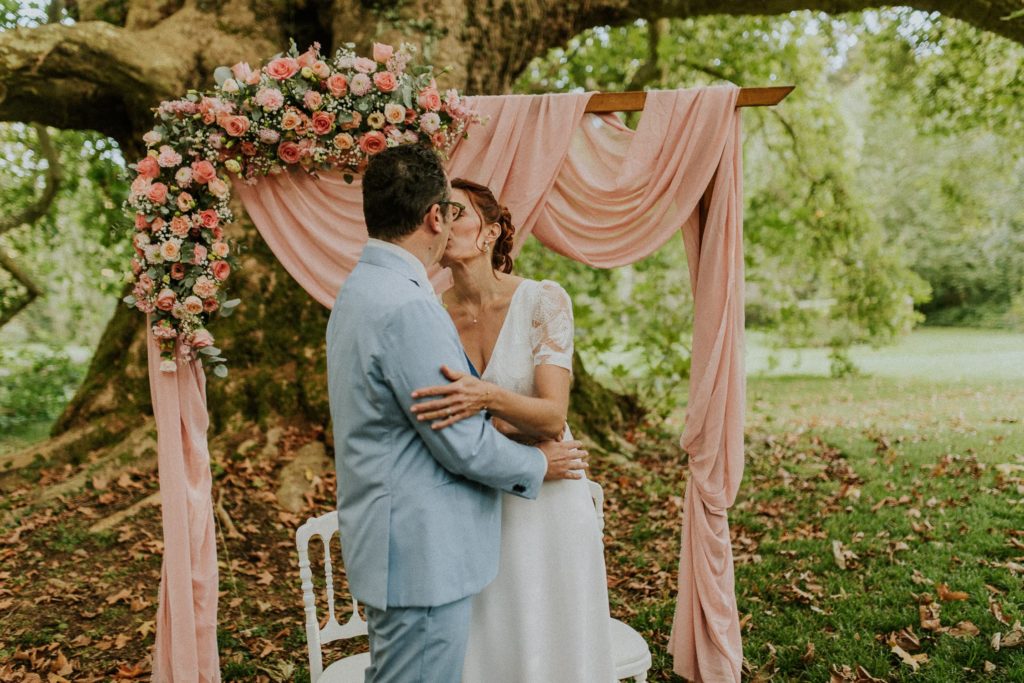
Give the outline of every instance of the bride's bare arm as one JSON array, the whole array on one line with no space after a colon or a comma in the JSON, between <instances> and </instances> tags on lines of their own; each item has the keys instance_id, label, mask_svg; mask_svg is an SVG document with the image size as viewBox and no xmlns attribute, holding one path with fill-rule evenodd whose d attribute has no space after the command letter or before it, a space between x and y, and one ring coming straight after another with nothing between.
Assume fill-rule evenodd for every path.
<instances>
[{"instance_id":1,"label":"bride's bare arm","mask_svg":"<svg viewBox=\"0 0 1024 683\"><path fill-rule=\"evenodd\" d=\"M509 435L527 439L531 437L541 440L560 438L564 430L569 401L569 393L571 378L568 370L554 365L540 365L535 368L535 384L536 396L524 396L466 374L442 366L442 373L452 382L447 385L426 387L413 392L413 398L436 397L431 400L416 404L411 409L418 419L433 421L433 429L441 429L482 410L486 410L512 427Z\"/></svg>"}]
</instances>

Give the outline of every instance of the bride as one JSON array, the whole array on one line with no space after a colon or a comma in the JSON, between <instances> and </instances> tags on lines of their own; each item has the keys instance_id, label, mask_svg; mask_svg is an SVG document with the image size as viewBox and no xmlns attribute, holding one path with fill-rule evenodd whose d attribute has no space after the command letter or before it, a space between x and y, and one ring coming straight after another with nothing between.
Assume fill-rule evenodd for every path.
<instances>
[{"instance_id":1,"label":"bride","mask_svg":"<svg viewBox=\"0 0 1024 683\"><path fill-rule=\"evenodd\" d=\"M479 370L479 378L442 367L451 384L416 390L414 398L430 398L412 407L419 419L432 421L432 428L439 429L485 409L501 432L524 442L570 436L565 421L569 400L573 346L572 304L563 288L551 281L534 281L513 275L511 254L514 230L508 210L499 205L488 188L464 179L452 179L452 205L456 214L442 264L452 269L455 284L443 297L473 367ZM474 598L463 683L607 683L615 680L608 627L609 614L603 544L586 478L545 482L536 502L503 495L501 559L497 578Z\"/></svg>"}]
</instances>

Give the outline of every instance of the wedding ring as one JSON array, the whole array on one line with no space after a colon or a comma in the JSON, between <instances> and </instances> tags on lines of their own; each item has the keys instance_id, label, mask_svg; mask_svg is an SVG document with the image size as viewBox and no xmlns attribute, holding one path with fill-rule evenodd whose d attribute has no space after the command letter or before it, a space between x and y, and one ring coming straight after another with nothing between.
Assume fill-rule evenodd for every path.
<instances>
[{"instance_id":1,"label":"wedding ring","mask_svg":"<svg viewBox=\"0 0 1024 683\"><path fill-rule=\"evenodd\" d=\"M446 408L446 416L451 416L451 408Z\"/></svg>"}]
</instances>

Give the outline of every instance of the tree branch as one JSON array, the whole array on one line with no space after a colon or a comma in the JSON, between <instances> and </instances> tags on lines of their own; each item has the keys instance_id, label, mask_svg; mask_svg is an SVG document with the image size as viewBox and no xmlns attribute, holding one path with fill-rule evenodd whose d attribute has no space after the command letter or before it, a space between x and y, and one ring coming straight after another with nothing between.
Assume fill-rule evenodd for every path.
<instances>
[{"instance_id":1,"label":"tree branch","mask_svg":"<svg viewBox=\"0 0 1024 683\"><path fill-rule=\"evenodd\" d=\"M6 270L20 283L26 288L27 294L13 308L0 310L0 329L43 293L29 276L24 273L8 255L4 249L0 248L0 267Z\"/></svg>"},{"instance_id":2,"label":"tree branch","mask_svg":"<svg viewBox=\"0 0 1024 683\"><path fill-rule=\"evenodd\" d=\"M839 14L883 7L889 4L875 0L741 0L726 2L719 0L645 0L636 3L625 0L605 0L581 7L579 20L584 28L596 25L619 25L643 17L664 17L687 18L716 14L737 16L752 15L777 15L799 10L821 11L831 14ZM906 0L897 4L928 12L938 12L946 16L964 21L976 27L1005 37L1017 43L1024 44L1024 18L1005 19L1021 8L1020 0Z\"/></svg>"},{"instance_id":3,"label":"tree branch","mask_svg":"<svg viewBox=\"0 0 1024 683\"><path fill-rule=\"evenodd\" d=\"M31 124L37 134L40 149L49 164L45 172L46 183L41 195L33 204L14 215L0 218L0 236L12 229L22 225L34 223L47 213L60 187L62 180L62 173L58 154L45 127L38 124Z\"/></svg>"}]
</instances>

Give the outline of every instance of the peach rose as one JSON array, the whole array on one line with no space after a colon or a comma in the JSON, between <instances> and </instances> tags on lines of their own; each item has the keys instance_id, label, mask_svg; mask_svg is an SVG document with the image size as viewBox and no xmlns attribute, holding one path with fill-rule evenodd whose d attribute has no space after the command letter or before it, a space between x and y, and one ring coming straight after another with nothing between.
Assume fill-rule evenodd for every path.
<instances>
[{"instance_id":1,"label":"peach rose","mask_svg":"<svg viewBox=\"0 0 1024 683\"><path fill-rule=\"evenodd\" d=\"M386 120L390 123L395 124L401 123L406 119L405 107L399 104L390 103L385 105L384 114Z\"/></svg>"},{"instance_id":2,"label":"peach rose","mask_svg":"<svg viewBox=\"0 0 1024 683\"><path fill-rule=\"evenodd\" d=\"M277 152L279 158L286 163L293 164L298 162L300 155L300 149L298 145L291 141L286 141L279 144Z\"/></svg>"},{"instance_id":3,"label":"peach rose","mask_svg":"<svg viewBox=\"0 0 1024 683\"><path fill-rule=\"evenodd\" d=\"M215 209L206 209L199 213L199 224L204 228L211 229L215 227L219 224L219 218Z\"/></svg>"},{"instance_id":4,"label":"peach rose","mask_svg":"<svg viewBox=\"0 0 1024 683\"><path fill-rule=\"evenodd\" d=\"M334 97L339 98L347 94L348 90L348 83L346 77L342 74L336 73L329 76L326 81L326 85L328 89Z\"/></svg>"},{"instance_id":5,"label":"peach rose","mask_svg":"<svg viewBox=\"0 0 1024 683\"><path fill-rule=\"evenodd\" d=\"M325 135L331 131L334 126L335 114L318 111L312 116L312 130L318 135Z\"/></svg>"},{"instance_id":6,"label":"peach rose","mask_svg":"<svg viewBox=\"0 0 1024 683\"><path fill-rule=\"evenodd\" d=\"M222 125L226 132L233 137L239 137L243 135L248 131L250 124L249 118L243 116L227 116Z\"/></svg>"},{"instance_id":7,"label":"peach rose","mask_svg":"<svg viewBox=\"0 0 1024 683\"><path fill-rule=\"evenodd\" d=\"M153 279L146 273L143 273L139 275L138 287L139 285L145 293L148 294L152 292L155 284Z\"/></svg>"},{"instance_id":8,"label":"peach rose","mask_svg":"<svg viewBox=\"0 0 1024 683\"><path fill-rule=\"evenodd\" d=\"M179 262L177 262L172 264L170 271L170 274L173 279L180 280L184 278L186 271L185 265Z\"/></svg>"},{"instance_id":9,"label":"peach rose","mask_svg":"<svg viewBox=\"0 0 1024 683\"><path fill-rule=\"evenodd\" d=\"M295 75L299 71L300 66L296 59L288 57L281 57L273 60L264 67L264 72L272 78L279 80L285 80Z\"/></svg>"},{"instance_id":10,"label":"peach rose","mask_svg":"<svg viewBox=\"0 0 1024 683\"><path fill-rule=\"evenodd\" d=\"M194 247L192 262L193 264L197 265L207 258L208 253L206 247L197 243Z\"/></svg>"},{"instance_id":11,"label":"peach rose","mask_svg":"<svg viewBox=\"0 0 1024 683\"><path fill-rule=\"evenodd\" d=\"M154 145L158 143L163 139L161 134L155 130L149 130L143 137L143 141L148 145Z\"/></svg>"},{"instance_id":12,"label":"peach rose","mask_svg":"<svg viewBox=\"0 0 1024 683\"><path fill-rule=\"evenodd\" d=\"M374 42L372 51L374 60L382 64L387 62L392 56L394 52L393 46Z\"/></svg>"},{"instance_id":13,"label":"peach rose","mask_svg":"<svg viewBox=\"0 0 1024 683\"><path fill-rule=\"evenodd\" d=\"M299 112L289 108L282 117L281 126L284 130L293 130L299 127L302 122L302 117Z\"/></svg>"},{"instance_id":14,"label":"peach rose","mask_svg":"<svg viewBox=\"0 0 1024 683\"><path fill-rule=\"evenodd\" d=\"M318 60L313 64L311 68L313 72L318 78L323 79L327 78L330 73L330 67L324 62Z\"/></svg>"},{"instance_id":15,"label":"peach rose","mask_svg":"<svg viewBox=\"0 0 1024 683\"><path fill-rule=\"evenodd\" d=\"M193 179L200 184L206 184L216 178L216 171L212 163L206 160L201 160L192 163L191 166Z\"/></svg>"},{"instance_id":16,"label":"peach rose","mask_svg":"<svg viewBox=\"0 0 1024 683\"><path fill-rule=\"evenodd\" d=\"M359 146L361 150L367 154L372 155L379 153L387 146L385 137L380 131L372 131L363 135L359 140Z\"/></svg>"},{"instance_id":17,"label":"peach rose","mask_svg":"<svg viewBox=\"0 0 1024 683\"><path fill-rule=\"evenodd\" d=\"M135 228L138 230L143 230L147 229L150 225L143 214L137 213L135 217Z\"/></svg>"},{"instance_id":18,"label":"peach rose","mask_svg":"<svg viewBox=\"0 0 1024 683\"><path fill-rule=\"evenodd\" d=\"M224 258L228 255L229 251L229 246L226 242L220 241L215 241L211 246L213 253L220 258Z\"/></svg>"},{"instance_id":19,"label":"peach rose","mask_svg":"<svg viewBox=\"0 0 1024 683\"><path fill-rule=\"evenodd\" d=\"M314 90L307 90L303 97L303 102L310 111L314 111L320 108L323 102L322 95L318 92Z\"/></svg>"},{"instance_id":20,"label":"peach rose","mask_svg":"<svg viewBox=\"0 0 1024 683\"><path fill-rule=\"evenodd\" d=\"M230 265L227 261L221 260L211 263L211 269L214 276L217 280L223 281L228 277L231 271Z\"/></svg>"},{"instance_id":21,"label":"peach rose","mask_svg":"<svg viewBox=\"0 0 1024 683\"><path fill-rule=\"evenodd\" d=\"M203 304L201 299L194 295L189 295L183 302L186 312L194 315L202 312L203 308Z\"/></svg>"},{"instance_id":22,"label":"peach rose","mask_svg":"<svg viewBox=\"0 0 1024 683\"><path fill-rule=\"evenodd\" d=\"M374 73L373 79L374 83L381 92L393 92L397 87L397 81L392 73L387 71Z\"/></svg>"},{"instance_id":23,"label":"peach rose","mask_svg":"<svg viewBox=\"0 0 1024 683\"><path fill-rule=\"evenodd\" d=\"M191 225L188 219L183 216L175 216L171 221L170 226L171 232L178 237L184 237L188 235Z\"/></svg>"},{"instance_id":24,"label":"peach rose","mask_svg":"<svg viewBox=\"0 0 1024 683\"><path fill-rule=\"evenodd\" d=\"M205 276L200 276L197 280L193 287L192 292L204 299L215 295L218 289L217 284L209 278Z\"/></svg>"},{"instance_id":25,"label":"peach rose","mask_svg":"<svg viewBox=\"0 0 1024 683\"><path fill-rule=\"evenodd\" d=\"M350 121L339 124L343 130L351 130L356 129L359 127L362 120L362 116L359 112L351 112L352 117Z\"/></svg>"},{"instance_id":26,"label":"peach rose","mask_svg":"<svg viewBox=\"0 0 1024 683\"><path fill-rule=\"evenodd\" d=\"M349 133L340 133L334 137L333 142L336 148L340 150L347 150L352 148L354 144L354 139Z\"/></svg>"},{"instance_id":27,"label":"peach rose","mask_svg":"<svg viewBox=\"0 0 1024 683\"><path fill-rule=\"evenodd\" d=\"M187 192L183 192L178 195L176 203L179 210L183 212L187 211L193 207L195 202L192 196Z\"/></svg>"},{"instance_id":28,"label":"peach rose","mask_svg":"<svg viewBox=\"0 0 1024 683\"><path fill-rule=\"evenodd\" d=\"M159 252L162 258L166 261L172 262L178 260L180 256L180 243L178 240L172 239L164 242L160 245Z\"/></svg>"},{"instance_id":29,"label":"peach rose","mask_svg":"<svg viewBox=\"0 0 1024 683\"><path fill-rule=\"evenodd\" d=\"M139 177L147 179L154 179L160 175L160 165L157 159L151 156L146 156L137 163L137 170Z\"/></svg>"},{"instance_id":30,"label":"peach rose","mask_svg":"<svg viewBox=\"0 0 1024 683\"><path fill-rule=\"evenodd\" d=\"M311 48L299 56L296 60L297 63L300 68L308 67L312 67L316 60L316 52Z\"/></svg>"},{"instance_id":31,"label":"peach rose","mask_svg":"<svg viewBox=\"0 0 1024 683\"><path fill-rule=\"evenodd\" d=\"M254 72L248 63L240 62L232 66L231 69L232 74L235 79L240 82L248 82Z\"/></svg>"},{"instance_id":32,"label":"peach rose","mask_svg":"<svg viewBox=\"0 0 1024 683\"><path fill-rule=\"evenodd\" d=\"M165 288L157 295L156 306L157 308L164 311L171 311L176 301L176 295L170 288Z\"/></svg>"},{"instance_id":33,"label":"peach rose","mask_svg":"<svg viewBox=\"0 0 1024 683\"><path fill-rule=\"evenodd\" d=\"M151 224L151 228L154 233L157 233L163 229L166 225L166 221L160 217L156 217Z\"/></svg>"},{"instance_id":34,"label":"peach rose","mask_svg":"<svg viewBox=\"0 0 1024 683\"><path fill-rule=\"evenodd\" d=\"M152 185L152 181L149 179L138 175L132 182L130 188L132 196L136 198L143 196L147 194Z\"/></svg>"},{"instance_id":35,"label":"peach rose","mask_svg":"<svg viewBox=\"0 0 1024 683\"><path fill-rule=\"evenodd\" d=\"M166 185L158 182L153 184L149 189L147 196L149 200L157 204L164 204L167 199L168 189Z\"/></svg>"}]
</instances>

